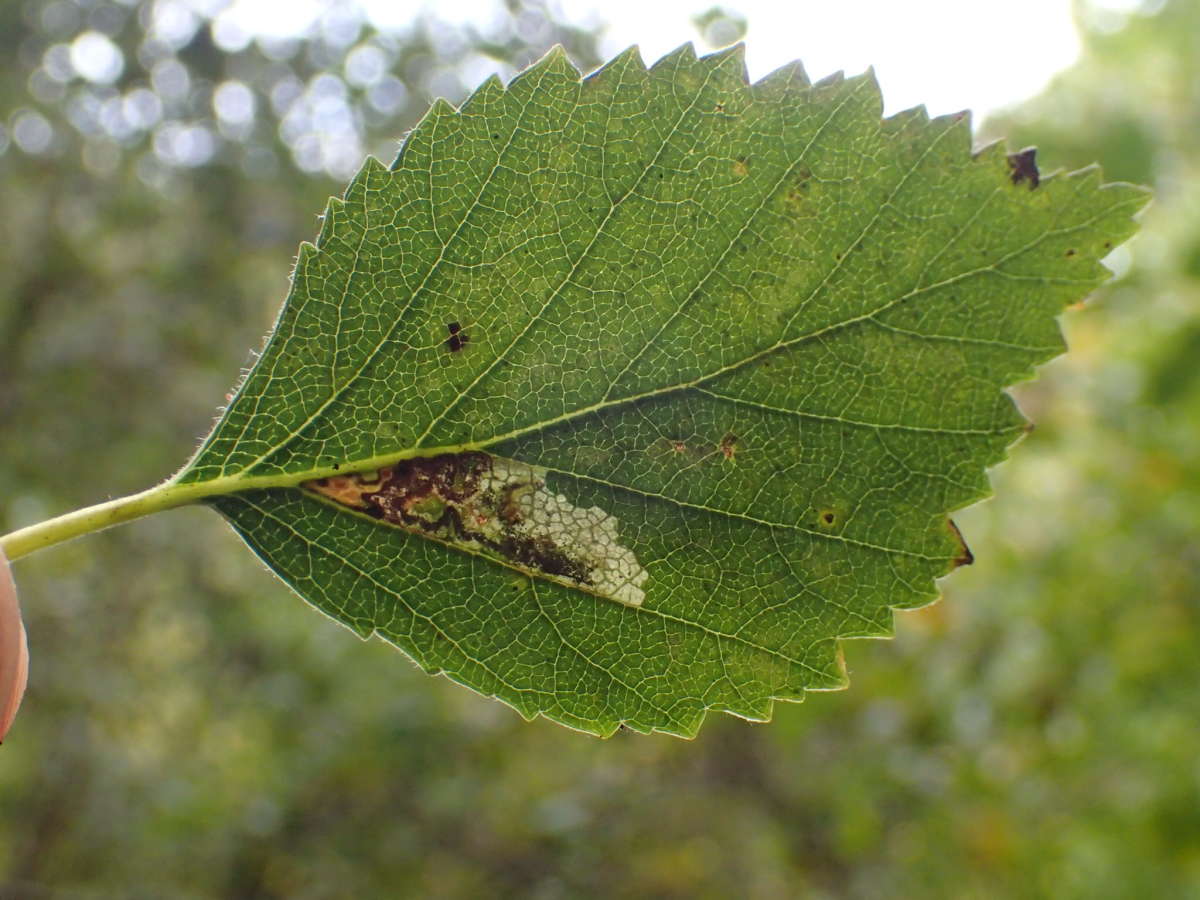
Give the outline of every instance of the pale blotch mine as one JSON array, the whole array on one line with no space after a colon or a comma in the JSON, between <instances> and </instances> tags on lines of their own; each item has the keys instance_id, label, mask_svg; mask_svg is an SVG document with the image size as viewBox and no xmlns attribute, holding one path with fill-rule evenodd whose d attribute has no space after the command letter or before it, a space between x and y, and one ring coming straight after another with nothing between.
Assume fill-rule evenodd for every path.
<instances>
[{"instance_id":1,"label":"pale blotch mine","mask_svg":"<svg viewBox=\"0 0 1200 900\"><path fill-rule=\"evenodd\" d=\"M639 607L646 597L642 586L649 576L631 549L620 544L617 518L598 507L582 508L571 504L565 495L552 493L545 488L546 470L513 460L494 458L486 486L508 496L519 512L512 530L532 539L547 538L567 556L581 563L590 575L588 586L592 592L628 606Z\"/></svg>"}]
</instances>

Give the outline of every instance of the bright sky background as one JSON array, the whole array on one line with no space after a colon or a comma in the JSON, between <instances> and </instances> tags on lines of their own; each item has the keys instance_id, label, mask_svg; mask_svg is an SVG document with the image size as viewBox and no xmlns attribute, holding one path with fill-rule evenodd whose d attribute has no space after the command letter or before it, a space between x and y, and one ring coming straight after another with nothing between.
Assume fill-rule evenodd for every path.
<instances>
[{"instance_id":1,"label":"bright sky background","mask_svg":"<svg viewBox=\"0 0 1200 900\"><path fill-rule=\"evenodd\" d=\"M1069 0L731 0L722 6L748 18L747 61L751 76L756 79L798 57L814 80L840 69L853 75L873 65L881 84L888 114L922 103L935 115L971 109L977 123L990 111L1034 95L1058 71L1072 64L1080 49ZM683 43L700 37L692 18L715 4L710 0L552 0L573 23L607 24L602 43L607 56L637 43L649 63ZM350 0L205 0L189 1L222 9L245 33L284 36L301 32L331 8ZM485 30L501 0L355 0L379 28L405 28L423 8L450 22L470 23ZM1089 5L1112 16L1123 16L1138 0L1089 0Z\"/></svg>"},{"instance_id":2,"label":"bright sky background","mask_svg":"<svg viewBox=\"0 0 1200 900\"><path fill-rule=\"evenodd\" d=\"M854 75L873 65L882 88L888 115L924 102L933 115L972 109L978 115L1035 94L1055 72L1073 63L1080 48L1068 0L811 0L732 0L721 5L748 18L747 63L752 78L757 78L798 57L813 80L839 70ZM560 0L570 19L600 14L611 23L604 44L613 51L636 42L649 62L697 35L690 18L714 4L701 0L606 0L602 5L589 0Z\"/></svg>"},{"instance_id":3,"label":"bright sky background","mask_svg":"<svg viewBox=\"0 0 1200 900\"><path fill-rule=\"evenodd\" d=\"M924 102L934 115L972 108L978 122L989 110L1021 100L1037 92L1055 72L1071 64L1080 49L1069 0L753 0L729 0L721 5L748 18L747 60L752 78L759 78L780 65L799 57L814 80L839 69L853 75L873 65L881 84L888 114ZM636 42L649 63L683 43L699 38L691 18L715 4L708 0L556 0L568 20L609 24L602 44L608 56ZM359 0L371 19L381 26L401 27L412 20L414 10L423 7L450 21L484 24L494 15L498 0ZM330 0L233 0L239 18L250 33L295 33L329 7Z\"/></svg>"}]
</instances>

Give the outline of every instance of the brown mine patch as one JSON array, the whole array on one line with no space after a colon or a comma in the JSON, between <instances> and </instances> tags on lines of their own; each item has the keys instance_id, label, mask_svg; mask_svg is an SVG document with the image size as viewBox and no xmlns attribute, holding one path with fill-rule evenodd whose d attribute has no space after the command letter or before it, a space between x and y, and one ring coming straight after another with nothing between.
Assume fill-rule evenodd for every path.
<instances>
[{"instance_id":1,"label":"brown mine patch","mask_svg":"<svg viewBox=\"0 0 1200 900\"><path fill-rule=\"evenodd\" d=\"M563 577L581 584L591 584L592 580L585 566L579 561L570 558L549 540L543 537L524 542L506 539L501 543L501 549L514 561L549 575Z\"/></svg>"},{"instance_id":2,"label":"brown mine patch","mask_svg":"<svg viewBox=\"0 0 1200 900\"><path fill-rule=\"evenodd\" d=\"M480 493L480 479L490 468L490 457L484 453L468 452L407 460L374 472L338 476L307 482L302 486L348 506L365 510L368 514L393 524L433 534L448 540L470 529L478 515L461 518L469 499Z\"/></svg>"},{"instance_id":3,"label":"brown mine patch","mask_svg":"<svg viewBox=\"0 0 1200 900\"><path fill-rule=\"evenodd\" d=\"M1030 147L1007 156L1008 163L1010 168L1010 177L1013 184L1017 185L1026 180L1030 182L1030 189L1036 189L1040 182L1040 174L1036 162L1036 147Z\"/></svg>"},{"instance_id":4,"label":"brown mine patch","mask_svg":"<svg viewBox=\"0 0 1200 900\"><path fill-rule=\"evenodd\" d=\"M947 524L949 529L952 533L960 546L960 553L953 561L953 567L956 568L962 566L971 565L974 561L974 556L965 541L959 529L952 519L947 519Z\"/></svg>"},{"instance_id":5,"label":"brown mine patch","mask_svg":"<svg viewBox=\"0 0 1200 900\"><path fill-rule=\"evenodd\" d=\"M748 163L747 159L744 157L739 157L733 162L732 170L735 175L740 178L745 177L749 174Z\"/></svg>"},{"instance_id":6,"label":"brown mine patch","mask_svg":"<svg viewBox=\"0 0 1200 900\"><path fill-rule=\"evenodd\" d=\"M718 446L718 448L726 461L733 461L736 454L737 436L731 433L726 433L721 440Z\"/></svg>"},{"instance_id":7,"label":"brown mine patch","mask_svg":"<svg viewBox=\"0 0 1200 900\"><path fill-rule=\"evenodd\" d=\"M504 562L518 570L576 587L629 606L639 606L645 594L641 587L649 576L632 551L620 543L617 519L598 507L576 507L562 494L552 494L545 486L545 469L475 451L406 460L374 472L332 476L303 483L303 488L392 525Z\"/></svg>"}]
</instances>

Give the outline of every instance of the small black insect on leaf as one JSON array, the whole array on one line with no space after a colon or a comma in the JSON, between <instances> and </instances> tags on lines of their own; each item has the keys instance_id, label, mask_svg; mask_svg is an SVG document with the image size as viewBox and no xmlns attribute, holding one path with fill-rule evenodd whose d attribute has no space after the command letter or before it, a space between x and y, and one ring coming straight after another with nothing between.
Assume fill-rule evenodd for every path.
<instances>
[{"instance_id":1,"label":"small black insect on leaf","mask_svg":"<svg viewBox=\"0 0 1200 900\"><path fill-rule=\"evenodd\" d=\"M1025 180L1030 181L1030 190L1035 189L1039 186L1040 180L1039 170L1036 164L1036 147L1030 147L1013 154L1009 154L1007 158L1011 171L1011 180L1015 186Z\"/></svg>"},{"instance_id":2,"label":"small black insect on leaf","mask_svg":"<svg viewBox=\"0 0 1200 900\"><path fill-rule=\"evenodd\" d=\"M455 321L446 324L449 334L445 344L449 351L454 352L460 351L469 341L469 336L462 329L460 323Z\"/></svg>"}]
</instances>

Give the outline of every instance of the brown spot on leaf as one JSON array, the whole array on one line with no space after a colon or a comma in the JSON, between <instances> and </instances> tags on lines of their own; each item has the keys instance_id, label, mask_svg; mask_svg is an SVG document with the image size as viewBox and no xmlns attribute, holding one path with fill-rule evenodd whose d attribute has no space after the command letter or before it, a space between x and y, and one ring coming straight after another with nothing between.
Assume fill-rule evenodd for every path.
<instances>
[{"instance_id":1,"label":"brown spot on leaf","mask_svg":"<svg viewBox=\"0 0 1200 900\"><path fill-rule=\"evenodd\" d=\"M794 212L799 212L803 208L806 196L809 190L809 174L803 173L796 178L788 189L785 195L785 203Z\"/></svg>"},{"instance_id":2,"label":"brown spot on leaf","mask_svg":"<svg viewBox=\"0 0 1200 900\"><path fill-rule=\"evenodd\" d=\"M455 321L446 324L449 335L445 342L446 347L452 352L458 352L469 342L470 338L462 329L460 323Z\"/></svg>"},{"instance_id":3,"label":"brown spot on leaf","mask_svg":"<svg viewBox=\"0 0 1200 900\"><path fill-rule=\"evenodd\" d=\"M737 436L731 433L726 433L721 440L718 446L721 453L726 460L731 461L734 459L736 452Z\"/></svg>"},{"instance_id":4,"label":"brown spot on leaf","mask_svg":"<svg viewBox=\"0 0 1200 900\"><path fill-rule=\"evenodd\" d=\"M740 178L748 175L748 162L745 156L735 159L732 169L735 175Z\"/></svg>"},{"instance_id":5,"label":"brown spot on leaf","mask_svg":"<svg viewBox=\"0 0 1200 900\"><path fill-rule=\"evenodd\" d=\"M960 552L958 556L954 558L953 563L954 568L967 565L971 565L974 561L974 557L956 524L951 519L947 519L947 525L957 541L960 547Z\"/></svg>"},{"instance_id":6,"label":"brown spot on leaf","mask_svg":"<svg viewBox=\"0 0 1200 900\"><path fill-rule=\"evenodd\" d=\"M1013 184L1017 185L1024 181L1029 180L1031 190L1038 188L1040 181L1040 174L1036 162L1036 147L1030 147L1009 155L1007 159L1011 172L1010 176Z\"/></svg>"}]
</instances>

